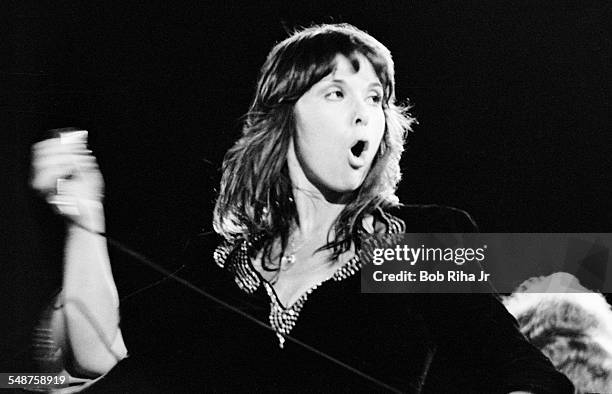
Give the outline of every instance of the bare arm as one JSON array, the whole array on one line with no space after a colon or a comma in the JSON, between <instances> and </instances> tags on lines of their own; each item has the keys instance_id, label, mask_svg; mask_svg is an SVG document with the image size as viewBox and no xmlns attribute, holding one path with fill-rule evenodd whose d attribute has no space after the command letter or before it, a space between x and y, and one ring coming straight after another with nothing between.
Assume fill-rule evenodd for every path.
<instances>
[{"instance_id":1,"label":"bare arm","mask_svg":"<svg viewBox=\"0 0 612 394\"><path fill-rule=\"evenodd\" d=\"M63 337L69 345L71 361L77 373L92 377L99 376L109 371L127 353L119 327L119 302L116 288L113 278L105 239L101 236L83 229L79 225L101 233L106 229L102 201L103 181L94 156L86 148L85 136L73 134L71 138L51 138L33 146L31 186L46 197L48 202L56 208L59 213L69 219L65 244L63 286L61 297L66 328L54 335Z\"/></svg>"},{"instance_id":2,"label":"bare arm","mask_svg":"<svg viewBox=\"0 0 612 394\"><path fill-rule=\"evenodd\" d=\"M119 327L119 302L116 288L112 275L105 238L94 235L75 225L69 225L66 242L64 260L63 291L64 314L66 321L66 327L74 363L80 373L97 376L108 372L118 361L127 355ZM84 218L82 224L89 228L102 230L104 221L102 204L94 201L78 201L78 208Z\"/></svg>"}]
</instances>

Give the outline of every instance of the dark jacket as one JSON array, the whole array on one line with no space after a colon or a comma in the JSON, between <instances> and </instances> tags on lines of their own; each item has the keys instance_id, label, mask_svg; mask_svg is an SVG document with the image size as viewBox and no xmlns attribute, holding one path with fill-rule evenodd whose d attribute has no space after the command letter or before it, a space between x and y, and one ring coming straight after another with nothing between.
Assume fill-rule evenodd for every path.
<instances>
[{"instance_id":1,"label":"dark jacket","mask_svg":"<svg viewBox=\"0 0 612 394\"><path fill-rule=\"evenodd\" d=\"M361 294L359 272L342 280L327 280L310 293L290 335L312 348L307 349L289 341L281 348L274 332L169 279L122 302L122 330L130 355L87 392L175 392L236 391L384 392L387 386L404 392L437 393L505 393L517 390L555 394L573 392L572 384L535 348L529 344L518 330L516 322L493 294ZM236 271L213 263L213 253L219 242L219 238L207 236L193 243L185 268L178 274L221 300L269 325L270 297L262 285L250 294L237 286ZM405 223L407 232L474 232L477 227L464 211L436 206L407 206L382 213L379 219L384 221L392 215ZM343 366L321 355L319 351L341 362Z\"/></svg>"}]
</instances>

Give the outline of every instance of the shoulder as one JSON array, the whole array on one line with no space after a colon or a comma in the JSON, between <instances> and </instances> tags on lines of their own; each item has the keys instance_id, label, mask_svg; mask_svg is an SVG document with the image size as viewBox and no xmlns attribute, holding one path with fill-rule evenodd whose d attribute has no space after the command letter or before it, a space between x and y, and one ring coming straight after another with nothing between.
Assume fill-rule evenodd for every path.
<instances>
[{"instance_id":1,"label":"shoulder","mask_svg":"<svg viewBox=\"0 0 612 394\"><path fill-rule=\"evenodd\" d=\"M435 233L433 232L447 233L456 232L461 233L478 232L478 226L470 215L465 211L457 208L432 204L424 205L420 204L418 205L402 205L398 207L389 208L384 210L385 213L392 215L402 220L406 226L405 232L422 232Z\"/></svg>"},{"instance_id":2,"label":"shoulder","mask_svg":"<svg viewBox=\"0 0 612 394\"><path fill-rule=\"evenodd\" d=\"M191 237L184 245L180 258L188 277L191 279L200 277L211 273L210 270L215 271L219 267L215 263L215 254L219 247L225 245L223 238L217 233L212 231L199 233Z\"/></svg>"},{"instance_id":3,"label":"shoulder","mask_svg":"<svg viewBox=\"0 0 612 394\"><path fill-rule=\"evenodd\" d=\"M458 387L464 385L471 388L473 392L510 392L518 390L541 393L573 393L572 384L565 376L557 371L546 356L529 342L520 332L516 321L494 294L422 294L418 299L419 303L418 308L437 345L437 353L430 369L430 375L436 376L443 386L451 381ZM431 392L446 392L448 387L437 387L437 382L433 380L430 385Z\"/></svg>"},{"instance_id":4,"label":"shoulder","mask_svg":"<svg viewBox=\"0 0 612 394\"><path fill-rule=\"evenodd\" d=\"M211 256L216 248L223 243L223 238L218 234L212 231L206 232L199 233L191 237L186 243L183 249L183 258L191 259L194 258L198 258L202 256Z\"/></svg>"}]
</instances>

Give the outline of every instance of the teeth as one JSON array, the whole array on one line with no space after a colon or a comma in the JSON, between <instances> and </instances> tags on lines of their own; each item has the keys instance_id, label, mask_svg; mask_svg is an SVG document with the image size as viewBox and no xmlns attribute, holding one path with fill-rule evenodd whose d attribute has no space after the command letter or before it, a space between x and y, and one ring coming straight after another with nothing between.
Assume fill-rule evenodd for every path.
<instances>
[{"instance_id":1,"label":"teeth","mask_svg":"<svg viewBox=\"0 0 612 394\"><path fill-rule=\"evenodd\" d=\"M351 150L354 156L359 157L364 150L365 146L365 142L363 141L358 141L356 144L351 147Z\"/></svg>"}]
</instances>

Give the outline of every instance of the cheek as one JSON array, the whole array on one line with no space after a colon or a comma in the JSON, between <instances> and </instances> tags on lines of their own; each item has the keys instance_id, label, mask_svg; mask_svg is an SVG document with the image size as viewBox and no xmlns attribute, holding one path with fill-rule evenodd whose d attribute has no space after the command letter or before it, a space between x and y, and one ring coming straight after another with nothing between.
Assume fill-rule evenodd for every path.
<instances>
[{"instance_id":1,"label":"cheek","mask_svg":"<svg viewBox=\"0 0 612 394\"><path fill-rule=\"evenodd\" d=\"M384 136L384 132L386 127L386 119L384 113L379 114L381 115L376 116L375 127L374 125L375 129L373 132L375 145L379 146Z\"/></svg>"},{"instance_id":2,"label":"cheek","mask_svg":"<svg viewBox=\"0 0 612 394\"><path fill-rule=\"evenodd\" d=\"M310 151L317 152L321 155L329 154L329 152L334 150L337 146L342 137L342 126L337 113L318 109L318 111L304 114L296 121L296 136L302 149Z\"/></svg>"},{"instance_id":3,"label":"cheek","mask_svg":"<svg viewBox=\"0 0 612 394\"><path fill-rule=\"evenodd\" d=\"M295 130L295 135L296 143L298 151L302 157L307 156L311 156L314 151L315 153L318 149L318 145L320 141L320 137L318 134L318 128L316 122L311 120L304 122L299 122Z\"/></svg>"},{"instance_id":4,"label":"cheek","mask_svg":"<svg viewBox=\"0 0 612 394\"><path fill-rule=\"evenodd\" d=\"M316 173L322 164L324 157L330 153L325 150L330 147L326 142L324 134L320 133L320 129L318 123L313 119L307 119L309 120L296 123L295 136L295 151L299 162L303 169L308 173Z\"/></svg>"}]
</instances>

